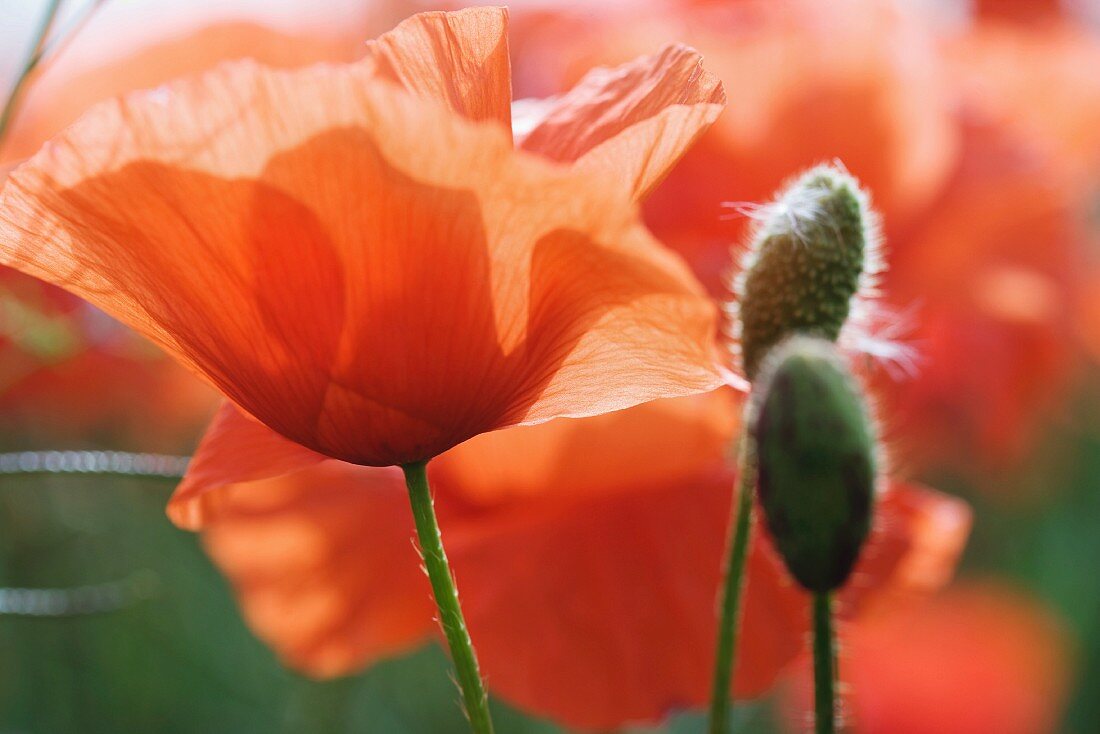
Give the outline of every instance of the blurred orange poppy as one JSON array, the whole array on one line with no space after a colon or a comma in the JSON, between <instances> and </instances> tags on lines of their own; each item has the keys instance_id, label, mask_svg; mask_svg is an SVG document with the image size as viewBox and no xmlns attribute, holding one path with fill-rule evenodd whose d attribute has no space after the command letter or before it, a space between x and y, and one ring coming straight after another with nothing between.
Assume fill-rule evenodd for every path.
<instances>
[{"instance_id":1,"label":"blurred orange poppy","mask_svg":"<svg viewBox=\"0 0 1100 734\"><path fill-rule=\"evenodd\" d=\"M973 12L980 17L1010 19L1014 21L1029 22L1058 16L1063 10L1066 0L976 0L973 5Z\"/></svg>"},{"instance_id":2,"label":"blurred orange poppy","mask_svg":"<svg viewBox=\"0 0 1100 734\"><path fill-rule=\"evenodd\" d=\"M76 33L61 46L62 51L48 57L31 79L22 98L19 111L0 146L0 162L22 159L34 153L42 144L98 102L132 90L155 87L177 78L203 72L228 59L250 58L272 67L291 68L318 62L352 61L362 55L364 40L393 24L395 3L348 0L319 0L305 6L295 0L273 0L261 4L247 0L197 0L185 4L166 0L130 0L124 3L105 2ZM13 23L0 30L0 68L16 69L22 60L15 55L25 53L33 27L22 28Z\"/></svg>"},{"instance_id":3,"label":"blurred orange poppy","mask_svg":"<svg viewBox=\"0 0 1100 734\"><path fill-rule=\"evenodd\" d=\"M661 239L683 254L713 295L725 299L751 220L739 213L740 204L767 201L783 180L811 165L836 158L867 186L883 219L888 273L884 290L889 305L878 320L887 337L907 340L923 355L910 377L880 381L877 388L900 412L887 411L895 456L919 468L949 464L965 471L1010 467L1027 455L1041 429L1063 405L1082 351L1074 333L1083 296L1096 273L1083 223L1099 151L1096 134L1100 95L1087 75L1098 41L1083 29L1046 22L1030 25L981 20L950 35L917 8L883 0L705 3L671 0L654 3L644 19L608 4L586 15L576 31L550 55L529 60L568 79L577 67L627 57L654 36L674 32L703 51L708 65L737 95L737 100L645 202L646 220ZM564 4L558 8L563 18L580 16Z\"/></svg>"},{"instance_id":4,"label":"blurred orange poppy","mask_svg":"<svg viewBox=\"0 0 1100 734\"><path fill-rule=\"evenodd\" d=\"M587 18L588 34L575 44L563 41L557 59L531 58L531 64L546 64L568 78L593 62L608 63L627 57L673 31L704 53L708 66L737 96L736 101L649 198L645 207L647 221L669 244L683 253L712 293L723 298L738 254L730 249L745 240L750 223L721 204L764 202L791 176L822 161L838 159L872 192L888 226L913 212L931 197L950 167L955 149L949 102L935 57L935 47L920 23L878 0L849 0L825 4L804 0L780 3L752 1L703 5L686 2L657 2L647 18L621 16L608 6L602 19Z\"/></svg>"},{"instance_id":5,"label":"blurred orange poppy","mask_svg":"<svg viewBox=\"0 0 1100 734\"><path fill-rule=\"evenodd\" d=\"M657 402L602 416L514 428L477 437L438 458L431 466L438 508L470 629L490 691L526 710L581 728L610 728L632 721L656 721L676 710L705 703L716 622L714 609L734 477L727 453L738 428L736 398L724 391ZM357 467L301 453L285 440L226 406L195 457L189 478L172 503L176 516L202 523L206 548L232 581L249 624L288 664L318 677L344 674L421 643L434 631L426 581L407 545L413 521L401 496L402 478L396 470ZM917 487L892 483L880 499L872 539L840 603L849 617L866 594L935 588L947 580L970 527L965 504ZM741 697L761 694L802 650L808 622L804 596L789 579L761 526L750 555L743 641L734 689ZM235 465L222 460L222 450L240 458Z\"/></svg>"},{"instance_id":6,"label":"blurred orange poppy","mask_svg":"<svg viewBox=\"0 0 1100 734\"><path fill-rule=\"evenodd\" d=\"M53 298L69 295L14 271L0 273L0 410L4 423L4 450L56 445L83 446L91 439L115 448L176 452L190 444L216 407L215 392L100 312L72 298ZM150 405L156 405L157 421L149 422Z\"/></svg>"},{"instance_id":7,"label":"blurred orange poppy","mask_svg":"<svg viewBox=\"0 0 1100 734\"><path fill-rule=\"evenodd\" d=\"M680 261L661 247L638 222L628 186L608 184L625 171L643 192L721 109L722 89L687 49L669 49L644 70L655 93L633 98L634 85L618 90L614 116L634 124L599 127L601 107L565 97L558 115L576 122L546 136L576 162L557 166L513 148L510 132L510 81L504 9L417 15L369 45L361 63L284 72L248 64L226 65L202 77L100 105L10 176L0 199L0 253L5 263L68 289L139 330L262 422L304 447L354 463L381 466L427 459L480 432L567 415L590 415L660 397L703 391L719 383L714 362L715 310Z\"/></svg>"},{"instance_id":8,"label":"blurred orange poppy","mask_svg":"<svg viewBox=\"0 0 1100 734\"><path fill-rule=\"evenodd\" d=\"M997 470L1027 455L1041 428L1040 418L1055 413L1076 371L1079 351L1073 316L1086 270L1081 233L1074 228L1075 194L1052 161L1022 147L1004 129L975 119L962 127L965 145L955 170L932 206L928 219L897 239L884 289L895 302L918 304L910 336L922 355L918 378L899 382L880 381L896 459L924 464L947 460L988 482Z\"/></svg>"},{"instance_id":9,"label":"blurred orange poppy","mask_svg":"<svg viewBox=\"0 0 1100 734\"><path fill-rule=\"evenodd\" d=\"M968 106L979 110L999 126L1017 132L1025 146L1048 152L1060 164L1084 176L1095 178L1100 158L1100 78L1089 72L1100 63L1100 39L1094 29L1063 19L1053 18L1041 23L1009 23L990 20L977 22L965 32L950 38L948 61Z\"/></svg>"},{"instance_id":10,"label":"blurred orange poppy","mask_svg":"<svg viewBox=\"0 0 1100 734\"><path fill-rule=\"evenodd\" d=\"M1100 357L1100 325L1096 317L1095 283L1100 272L1096 243L1099 234L1094 207L1100 182L1100 79L1092 72L1100 62L1100 36L1084 22L1075 22L1069 12L1058 14L1052 2L1043 22L1008 22L1002 19L982 19L965 33L951 39L951 64L969 104L1000 127L1014 131L1029 151L1040 151L1063 171L1057 180L1048 173L1034 185L1046 185L1042 196L1050 197L1050 190L1056 186L1070 213L1077 212L1078 228L1072 234L1086 245L1075 264L1078 276L1070 282L1076 285L1068 295L1079 300L1059 315L1058 330L1063 332L1068 321L1078 320L1081 341L1094 360Z\"/></svg>"},{"instance_id":11,"label":"blurred orange poppy","mask_svg":"<svg viewBox=\"0 0 1100 734\"><path fill-rule=\"evenodd\" d=\"M1048 734L1058 731L1071 680L1072 647L1062 622L1037 601L1001 584L960 584L939 595L878 610L846 628L840 664L840 677L846 684L847 729L856 734ZM793 690L796 703L804 712L810 699L808 679ZM790 731L803 731L801 723L793 721Z\"/></svg>"}]
</instances>

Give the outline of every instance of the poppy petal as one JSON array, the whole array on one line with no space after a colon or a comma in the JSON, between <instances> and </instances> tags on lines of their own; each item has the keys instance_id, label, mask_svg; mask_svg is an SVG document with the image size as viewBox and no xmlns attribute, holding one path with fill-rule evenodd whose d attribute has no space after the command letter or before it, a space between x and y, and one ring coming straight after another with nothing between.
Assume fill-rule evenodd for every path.
<instances>
[{"instance_id":1,"label":"poppy petal","mask_svg":"<svg viewBox=\"0 0 1100 734\"><path fill-rule=\"evenodd\" d=\"M537 503L479 517L477 523L446 531L451 561L463 590L463 606L484 674L493 693L519 708L586 731L614 729L627 722L659 722L675 711L698 707L706 702L716 627L715 594L719 586L733 478L725 471L652 486L638 485L621 492L578 499ZM735 688L742 697L765 691L801 648L801 600L759 532L750 554L740 662L735 675Z\"/></svg>"},{"instance_id":2,"label":"poppy petal","mask_svg":"<svg viewBox=\"0 0 1100 734\"><path fill-rule=\"evenodd\" d=\"M657 722L676 711L706 704L716 623L715 594L719 587L734 478L727 472L712 472L643 484L600 495L552 497L481 514L448 532L452 563L462 583L464 608L492 692L521 708L582 729L608 729L629 722ZM888 489L876 510L876 531L851 587L842 593L842 614L852 616L881 593L927 591L947 581L967 526L965 506L932 490ZM734 695L748 699L766 693L803 651L809 622L807 596L792 582L761 523L757 522L749 557L743 606L741 646L734 682Z\"/></svg>"},{"instance_id":3,"label":"poppy petal","mask_svg":"<svg viewBox=\"0 0 1100 734\"><path fill-rule=\"evenodd\" d=\"M1036 599L1003 582L961 582L936 595L924 598L898 600L855 624L843 627L839 677L845 684L840 691L840 709L866 734L973 734L977 732L1024 734L1059 731L1072 683L1076 646L1064 620ZM813 685L808 658L783 689L787 718L783 732L803 732L813 709Z\"/></svg>"},{"instance_id":4,"label":"poppy petal","mask_svg":"<svg viewBox=\"0 0 1100 734\"><path fill-rule=\"evenodd\" d=\"M651 238L626 195L588 177L516 152L502 128L468 123L436 103L370 78L368 65L276 72L236 63L198 79L98 107L7 180L0 203L0 261L71 290L136 328L211 382L244 410L290 439L337 459L377 466L427 459L478 433L512 424L607 412L651 399L703 391L717 386L714 346L716 311L682 262Z\"/></svg>"},{"instance_id":5,"label":"poppy petal","mask_svg":"<svg viewBox=\"0 0 1100 734\"><path fill-rule=\"evenodd\" d=\"M455 449L430 464L437 506L455 574L462 589L464 611L490 690L518 707L575 727L608 730L626 722L659 721L672 711L706 704L716 624L715 595L720 581L734 479L716 435L726 440L737 415L726 392L655 402L611 416L506 430ZM891 484L878 502L874 531L851 588L844 592L841 613L851 617L884 593L932 589L946 581L969 522L966 506L925 489ZM750 553L743 619L742 652L733 684L741 698L764 694L804 649L809 620L806 595L795 586L758 521ZM371 513L371 496L342 483L343 515L360 518ZM378 553L374 538L360 537L361 549L336 560L353 566ZM313 513L309 506L289 502L265 518L274 523ZM639 469L628 462L639 455L630 447L612 448L616 436L652 455ZM350 571L332 570L333 583L364 584ZM279 650L287 649L278 629L262 633ZM268 555L264 544L241 545L241 554ZM306 478L332 462L300 472L303 484L329 486ZM338 649L342 630L333 630L326 644ZM339 588L328 593L343 598L364 590ZM258 482L248 495L259 502L266 491ZM684 416L694 413L702 424L693 430ZM587 444L608 450L571 451ZM367 613L354 624L371 627Z\"/></svg>"},{"instance_id":6,"label":"poppy petal","mask_svg":"<svg viewBox=\"0 0 1100 734\"><path fill-rule=\"evenodd\" d=\"M482 508L551 494L555 496L611 493L640 484L688 476L723 463L737 430L740 411L735 392L725 389L699 395L654 401L625 410L579 420L557 420L535 426L524 426L479 435L435 459L430 466L434 483L450 488L465 501Z\"/></svg>"},{"instance_id":7,"label":"poppy petal","mask_svg":"<svg viewBox=\"0 0 1100 734\"><path fill-rule=\"evenodd\" d=\"M842 594L842 599L850 603L869 593L878 591L886 583L894 590L903 593L935 591L950 582L969 535L972 519L972 511L965 501L918 485L891 481L879 500L871 535L850 582Z\"/></svg>"},{"instance_id":8,"label":"poppy petal","mask_svg":"<svg viewBox=\"0 0 1100 734\"><path fill-rule=\"evenodd\" d=\"M180 527L193 530L199 529L217 515L225 498L224 493L216 491L231 485L258 481L293 473L326 460L323 456L290 441L243 413L230 402L225 401L215 416L189 464L186 476L173 495L168 506L169 517Z\"/></svg>"},{"instance_id":9,"label":"poppy petal","mask_svg":"<svg viewBox=\"0 0 1100 734\"><path fill-rule=\"evenodd\" d=\"M429 585L412 541L414 529L400 470L393 468L364 468L327 460L307 470L256 483L233 484L223 489L218 515L203 532L204 546L231 582L250 626L287 664L310 675L321 677L340 675L421 644L435 632Z\"/></svg>"},{"instance_id":10,"label":"poppy petal","mask_svg":"<svg viewBox=\"0 0 1100 734\"><path fill-rule=\"evenodd\" d=\"M367 44L367 58L373 61L375 74L399 84L410 92L438 99L460 114L472 120L495 120L511 130L511 77L507 31L508 11L503 7L476 7L453 12L428 12L414 15L389 32Z\"/></svg>"},{"instance_id":11,"label":"poppy petal","mask_svg":"<svg viewBox=\"0 0 1100 734\"><path fill-rule=\"evenodd\" d=\"M292 0L277 0L241 13L194 3L175 4L161 0L140 0L123 4L107 3L78 34L71 35L65 54L54 54L29 84L0 146L0 161L29 157L47 140L77 119L94 104L132 90L155 88L169 81L210 70L223 61L248 57L270 67L293 68L321 62L352 61L363 55L363 38L374 34L370 30L377 20L372 10L336 0L321 0L306 7ZM1 41L14 53L23 53L22 42L9 35Z\"/></svg>"},{"instance_id":12,"label":"poppy petal","mask_svg":"<svg viewBox=\"0 0 1100 734\"><path fill-rule=\"evenodd\" d=\"M594 69L569 92L540 106L541 117L518 143L522 148L561 162L566 162L622 181L638 201L654 188L689 147L717 117L725 104L725 94L717 77L702 69L702 57L688 46L670 45L655 55L645 56L618 67Z\"/></svg>"},{"instance_id":13,"label":"poppy petal","mask_svg":"<svg viewBox=\"0 0 1100 734\"><path fill-rule=\"evenodd\" d=\"M1051 22L1021 25L998 22L982 22L954 40L949 59L968 103L996 120L997 124L1017 131L1033 146L1038 139L1053 150L1059 163L1088 178L1093 175L1100 152L1100 80L1088 71L1100 65L1100 44L1089 27L1073 22ZM1052 178L1051 174L1044 174L1043 181Z\"/></svg>"},{"instance_id":14,"label":"poppy petal","mask_svg":"<svg viewBox=\"0 0 1100 734\"><path fill-rule=\"evenodd\" d=\"M1074 645L1066 624L1055 612L1027 594L1002 584L972 582L955 586L942 594L892 607L853 627L840 662L842 678L850 684L844 705L866 734L970 734L976 731L1021 734L1059 731L1073 679Z\"/></svg>"}]
</instances>

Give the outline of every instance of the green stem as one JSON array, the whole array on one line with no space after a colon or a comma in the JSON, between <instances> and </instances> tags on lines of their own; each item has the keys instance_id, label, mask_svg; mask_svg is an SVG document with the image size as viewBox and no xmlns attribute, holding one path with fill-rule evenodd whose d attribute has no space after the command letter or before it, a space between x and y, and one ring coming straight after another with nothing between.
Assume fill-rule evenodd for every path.
<instances>
[{"instance_id":1,"label":"green stem","mask_svg":"<svg viewBox=\"0 0 1100 734\"><path fill-rule=\"evenodd\" d=\"M731 703L730 692L733 672L736 660L740 621L741 600L750 538L754 491L756 479L755 453L748 432L743 430L740 447L737 498L731 519L732 532L728 542L724 584L721 591L720 614L711 700L709 734L728 734Z\"/></svg>"},{"instance_id":2,"label":"green stem","mask_svg":"<svg viewBox=\"0 0 1100 734\"><path fill-rule=\"evenodd\" d=\"M813 648L814 670L815 712L815 734L834 734L836 730L835 721L835 691L836 667L832 607L832 594L827 592L813 594Z\"/></svg>"},{"instance_id":3,"label":"green stem","mask_svg":"<svg viewBox=\"0 0 1100 734\"><path fill-rule=\"evenodd\" d=\"M15 81L0 112L0 142L1 144L7 129L10 124L22 90L28 79L43 57L46 42L56 19L62 0L51 0L42 21L31 52Z\"/></svg>"},{"instance_id":4,"label":"green stem","mask_svg":"<svg viewBox=\"0 0 1100 734\"><path fill-rule=\"evenodd\" d=\"M439 614L439 620L448 644L472 731L476 734L491 734L493 730L487 699L479 673L477 660L461 609L454 581L444 549L426 472L426 462L416 462L403 467L423 559Z\"/></svg>"},{"instance_id":5,"label":"green stem","mask_svg":"<svg viewBox=\"0 0 1100 734\"><path fill-rule=\"evenodd\" d=\"M51 61L63 52L66 47L76 38L97 12L106 4L109 0L94 0L91 4L85 5L80 13L67 27L62 29L55 35L55 39L43 47L40 54L42 58L49 57Z\"/></svg>"}]
</instances>

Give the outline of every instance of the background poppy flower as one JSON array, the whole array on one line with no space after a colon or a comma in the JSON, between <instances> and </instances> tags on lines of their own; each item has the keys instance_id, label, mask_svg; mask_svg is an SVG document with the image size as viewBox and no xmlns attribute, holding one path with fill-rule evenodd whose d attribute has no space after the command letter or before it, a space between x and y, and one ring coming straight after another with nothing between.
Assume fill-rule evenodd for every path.
<instances>
[{"instance_id":1,"label":"background poppy flower","mask_svg":"<svg viewBox=\"0 0 1100 734\"><path fill-rule=\"evenodd\" d=\"M55 26L54 43L65 37L62 52L47 58L26 86L17 115L0 146L0 161L21 160L33 154L42 144L98 102L134 90L155 87L177 78L207 71L223 61L248 57L273 68L292 68L319 62L349 62L361 56L364 41L391 26L403 16L398 3L321 0L305 6L294 0L274 0L260 3L253 0L198 0L184 4L163 0L128 0L124 3L104 2L70 39L66 37L72 21L80 18L89 3L67 3L62 7L60 22ZM28 4L18 12L14 10L1 30L0 75L5 90L23 62L46 3Z\"/></svg>"},{"instance_id":2,"label":"background poppy flower","mask_svg":"<svg viewBox=\"0 0 1100 734\"><path fill-rule=\"evenodd\" d=\"M100 106L10 177L2 196L4 261L87 298L148 336L254 416L301 445L357 464L386 465L426 459L477 433L515 423L602 412L657 397L705 390L717 382L713 364L714 310L679 261L661 248L638 223L627 195L591 176L556 168L512 149L510 135L496 123L473 124L472 119L508 120L510 99L504 10L475 10L415 17L372 45L360 64L279 73L251 65L228 66L196 80ZM647 147L630 146L629 155L647 155Z\"/></svg>"},{"instance_id":3,"label":"background poppy flower","mask_svg":"<svg viewBox=\"0 0 1100 734\"><path fill-rule=\"evenodd\" d=\"M878 383L886 401L895 458L908 465L927 466L949 463L988 480L1020 462L1030 451L1042 426L1037 417L1055 415L1080 363L1073 313L1077 306L1086 261L1073 214L1077 196L1051 161L1017 146L1014 138L1003 129L975 120L964 128L965 148L926 221L908 229L893 250L890 270L885 274L884 289L895 303L915 303L910 337L920 356L915 379Z\"/></svg>"},{"instance_id":4,"label":"background poppy flower","mask_svg":"<svg viewBox=\"0 0 1100 734\"><path fill-rule=\"evenodd\" d=\"M981 18L1000 18L1023 22L1031 22L1056 17L1064 10L1064 5L1069 4L1061 0L978 0L974 3L973 12Z\"/></svg>"},{"instance_id":5,"label":"background poppy flower","mask_svg":"<svg viewBox=\"0 0 1100 734\"><path fill-rule=\"evenodd\" d=\"M964 582L936 596L886 606L849 625L840 663L841 678L847 685L847 729L857 734L980 734L994 731L1009 734L1045 734L1057 731L1072 672L1072 649L1069 637L1058 617L1036 600L1003 584ZM809 701L808 680L791 689L804 711ZM789 731L804 730L794 716Z\"/></svg>"},{"instance_id":6,"label":"background poppy flower","mask_svg":"<svg viewBox=\"0 0 1100 734\"><path fill-rule=\"evenodd\" d=\"M431 466L438 508L471 631L490 691L521 708L582 729L607 728L633 721L657 721L676 710L702 706L708 693L715 620L714 609L734 476L726 454L737 429L735 398L725 391L657 402L602 416L514 428L478 437L439 457ZM329 460L304 468L288 442L254 422L234 432L237 466L210 457L225 445L212 435L197 454L190 481L204 483L202 519L206 548L232 581L249 624L289 664L319 677L345 674L423 642L433 632L424 579L406 546L412 520L400 498L401 475L387 469L358 468ZM851 616L865 595L931 589L947 581L967 532L969 516L964 504L928 490L897 484L887 489L880 503L873 538L842 601L843 613ZM761 527L750 557L744 644L734 686L740 697L761 695L801 651L807 622L805 598L792 583ZM260 457L284 457L282 466Z\"/></svg>"},{"instance_id":7,"label":"background poppy flower","mask_svg":"<svg viewBox=\"0 0 1100 734\"><path fill-rule=\"evenodd\" d=\"M1017 23L988 19L978 20L963 33L948 36L947 60L969 107L979 109L999 126L1016 131L1026 147L1049 151L1058 164L1088 178L1095 178L1100 155L1100 135L1097 124L1100 113L1100 81L1087 72L1100 58L1100 39L1093 30L1068 18L1052 17L1043 22Z\"/></svg>"},{"instance_id":8,"label":"background poppy flower","mask_svg":"<svg viewBox=\"0 0 1100 734\"><path fill-rule=\"evenodd\" d=\"M576 78L579 68L626 58L671 29L705 54L708 65L738 96L732 106L645 202L646 220L661 239L682 253L712 294L725 298L752 220L739 212L743 205L764 202L790 176L820 162L837 159L872 192L874 206L882 214L887 270L885 309L876 321L889 338L905 340L927 355L908 376L881 381L876 390L900 410L884 411L899 423L888 427L897 461L919 472L946 468L975 474L1018 467L1034 448L1039 428L1060 417L1084 352L1075 334L1083 319L1082 296L1095 272L1087 227L1095 167L1091 83L1076 78L1097 38L1087 28L1065 21L1028 24L965 18L949 25L911 6L884 0L846 0L840 3L784 2L695 3L671 1L651 3L644 19L612 2L582 9L559 3L557 24L570 28L568 39L539 57L526 56L540 74L519 72L517 78L545 85L547 77ZM956 270L946 271L938 253L952 251ZM1004 481L982 481L987 489L1007 488Z\"/></svg>"}]
</instances>

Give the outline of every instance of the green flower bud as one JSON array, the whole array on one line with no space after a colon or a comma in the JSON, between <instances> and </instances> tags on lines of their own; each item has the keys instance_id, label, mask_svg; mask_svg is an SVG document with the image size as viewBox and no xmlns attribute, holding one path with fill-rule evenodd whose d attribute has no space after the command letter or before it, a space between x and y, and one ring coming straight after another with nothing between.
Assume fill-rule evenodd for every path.
<instances>
[{"instance_id":1,"label":"green flower bud","mask_svg":"<svg viewBox=\"0 0 1100 734\"><path fill-rule=\"evenodd\" d=\"M783 339L795 333L809 333L835 342L849 314L851 300L866 282L865 272L873 274L875 262L867 262L877 255L877 223L857 182L836 166L823 165L811 169L777 197L775 202L762 208L761 220L736 287L738 298L738 338L745 377L754 381L764 355Z\"/></svg>"},{"instance_id":2,"label":"green flower bud","mask_svg":"<svg viewBox=\"0 0 1100 734\"><path fill-rule=\"evenodd\" d=\"M863 398L832 344L822 339L797 336L777 346L765 361L753 394L749 425L754 440L758 470L758 495L770 533L791 574L805 589L822 594L842 586L851 572L870 529L875 485L875 440Z\"/></svg>"}]
</instances>

